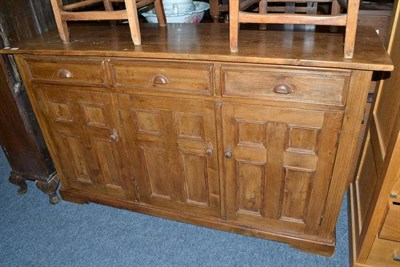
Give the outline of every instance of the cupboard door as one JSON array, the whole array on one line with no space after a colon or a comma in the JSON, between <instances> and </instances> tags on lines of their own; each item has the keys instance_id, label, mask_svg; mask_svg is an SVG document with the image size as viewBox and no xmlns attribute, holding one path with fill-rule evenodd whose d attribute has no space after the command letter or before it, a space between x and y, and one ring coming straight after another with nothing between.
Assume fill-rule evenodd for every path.
<instances>
[{"instance_id":1,"label":"cupboard door","mask_svg":"<svg viewBox=\"0 0 400 267\"><path fill-rule=\"evenodd\" d=\"M118 198L131 200L135 199L135 188L126 165L127 157L123 154L125 150L121 140L116 118L117 114L113 107L112 94L90 91L86 88L82 89L78 87L48 85L35 85L35 92L40 94L41 104L45 113L44 117L47 129L51 136L56 155L53 155L61 168L61 178L64 187L80 190L99 195L107 195Z\"/></svg>"},{"instance_id":2,"label":"cupboard door","mask_svg":"<svg viewBox=\"0 0 400 267\"><path fill-rule=\"evenodd\" d=\"M273 107L232 104L224 104L222 109L223 115L223 136L225 151L224 169L226 189L226 201L227 219L235 220L248 226L257 228L298 233L315 233L318 229L320 221L324 211L324 203L329 184L336 152L339 132L343 116L342 112L329 112L293 109Z\"/></svg>"},{"instance_id":3,"label":"cupboard door","mask_svg":"<svg viewBox=\"0 0 400 267\"><path fill-rule=\"evenodd\" d=\"M128 151L139 187L141 201L155 206L178 210L185 213L219 216L220 210L219 186L216 145L215 121L214 116L214 102L207 101L189 100L168 98L127 95L119 94L119 100L120 112L122 117L124 130L128 139Z\"/></svg>"}]
</instances>

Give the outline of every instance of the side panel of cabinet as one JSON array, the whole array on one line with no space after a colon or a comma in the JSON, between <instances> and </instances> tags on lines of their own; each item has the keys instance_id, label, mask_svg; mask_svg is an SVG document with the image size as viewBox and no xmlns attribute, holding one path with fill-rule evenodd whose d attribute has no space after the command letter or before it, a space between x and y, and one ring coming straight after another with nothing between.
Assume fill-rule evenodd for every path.
<instances>
[{"instance_id":1,"label":"side panel of cabinet","mask_svg":"<svg viewBox=\"0 0 400 267\"><path fill-rule=\"evenodd\" d=\"M125 133L128 137L128 151L136 177L138 181L141 201L152 205L181 211L187 213L214 216L220 216L220 201L217 154L216 149L216 134L214 114L214 104L210 101L184 100L168 98L138 96L119 94L119 105Z\"/></svg>"},{"instance_id":2,"label":"side panel of cabinet","mask_svg":"<svg viewBox=\"0 0 400 267\"><path fill-rule=\"evenodd\" d=\"M45 126L50 134L57 153L55 157L62 169L60 175L64 187L80 190L94 194L109 196L130 200L135 200L135 188L127 164L127 158L121 138L117 120L117 115L111 93L98 92L84 88L57 85L39 85L35 84L34 91L36 96L39 101L39 105L44 113Z\"/></svg>"},{"instance_id":3,"label":"side panel of cabinet","mask_svg":"<svg viewBox=\"0 0 400 267\"><path fill-rule=\"evenodd\" d=\"M298 233L313 233L318 231L319 223L324 211L324 204L337 148L338 137L343 115L341 112L328 112L278 108L274 107L224 104L223 109L223 137L226 154L225 165L225 174L227 218L261 229L273 229Z\"/></svg>"},{"instance_id":4,"label":"side panel of cabinet","mask_svg":"<svg viewBox=\"0 0 400 267\"><path fill-rule=\"evenodd\" d=\"M378 182L378 176L376 167L374 159L374 153L371 142L369 133L365 143L365 151L362 157L359 172L355 179L354 185L356 190L355 195L357 206L357 212L355 215L358 220L356 221L359 232L356 234L359 235L363 228L367 214L371 204L372 196L379 192L374 192L379 188L376 186Z\"/></svg>"}]
</instances>

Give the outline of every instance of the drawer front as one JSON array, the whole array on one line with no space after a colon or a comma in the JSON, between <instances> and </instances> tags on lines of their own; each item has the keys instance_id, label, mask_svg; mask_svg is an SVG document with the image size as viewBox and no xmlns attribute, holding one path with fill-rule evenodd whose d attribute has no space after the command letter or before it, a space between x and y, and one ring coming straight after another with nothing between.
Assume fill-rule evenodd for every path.
<instances>
[{"instance_id":1,"label":"drawer front","mask_svg":"<svg viewBox=\"0 0 400 267\"><path fill-rule=\"evenodd\" d=\"M213 68L212 64L196 63L183 63L173 62L151 61L111 61L111 67L113 79L113 85L116 87L127 87L135 89L153 90L165 92L187 93L192 94L209 95L213 95Z\"/></svg>"},{"instance_id":2,"label":"drawer front","mask_svg":"<svg viewBox=\"0 0 400 267\"><path fill-rule=\"evenodd\" d=\"M243 97L272 99L290 101L327 104L340 106L344 105L350 75L350 71L335 71L307 70L300 68L296 69L286 68L263 68L255 67L223 66L221 70L223 96L236 96Z\"/></svg>"},{"instance_id":3,"label":"drawer front","mask_svg":"<svg viewBox=\"0 0 400 267\"><path fill-rule=\"evenodd\" d=\"M384 220L379 236L380 238L400 242L400 203L398 202L390 202L389 205L388 211Z\"/></svg>"},{"instance_id":4,"label":"drawer front","mask_svg":"<svg viewBox=\"0 0 400 267\"><path fill-rule=\"evenodd\" d=\"M41 82L47 82L66 83L88 85L105 85L105 68L102 60L96 59L82 59L76 58L72 59L62 58L39 58L25 58L26 62L32 81Z\"/></svg>"},{"instance_id":5,"label":"drawer front","mask_svg":"<svg viewBox=\"0 0 400 267\"><path fill-rule=\"evenodd\" d=\"M396 267L400 266L400 243L392 241L384 240L376 237L372 247L366 264L372 266Z\"/></svg>"}]
</instances>

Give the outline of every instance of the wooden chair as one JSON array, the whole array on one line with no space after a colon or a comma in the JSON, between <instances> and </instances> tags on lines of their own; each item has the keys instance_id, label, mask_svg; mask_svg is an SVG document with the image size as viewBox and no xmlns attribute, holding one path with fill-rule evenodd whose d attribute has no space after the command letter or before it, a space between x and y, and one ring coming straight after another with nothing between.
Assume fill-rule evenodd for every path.
<instances>
[{"instance_id":1,"label":"wooden chair","mask_svg":"<svg viewBox=\"0 0 400 267\"><path fill-rule=\"evenodd\" d=\"M220 18L220 13L223 12L228 12L229 10L229 5L227 4L222 3L221 0L209 0L210 8L210 14L212 18L214 23L218 23ZM261 0L240 0L240 10L247 10L247 9L255 4L256 4Z\"/></svg>"},{"instance_id":2,"label":"wooden chair","mask_svg":"<svg viewBox=\"0 0 400 267\"><path fill-rule=\"evenodd\" d=\"M299 13L303 14L316 15L318 11L318 2L284 2L281 0L260 0L259 3L259 13L265 14L268 13ZM331 15L338 15L340 12L340 7L337 1L333 1L331 8ZM260 24L260 30L267 30L267 24ZM315 25L307 25L306 29L315 29ZM321 10L325 10L322 14L327 14L326 8L328 7L327 5L325 9L321 8ZM332 0L328 0L329 3ZM291 27L285 27L286 29ZM289 26L294 26L292 25L286 25Z\"/></svg>"},{"instance_id":3,"label":"wooden chair","mask_svg":"<svg viewBox=\"0 0 400 267\"><path fill-rule=\"evenodd\" d=\"M229 4L230 38L230 48L231 52L238 52L238 36L240 23L259 23L263 24L267 23L276 24L297 24L316 25L339 26L343 26L346 28L344 42L344 58L353 58L357 21L358 11L360 0L348 0L347 10L347 14L340 14L340 6L337 0L319 0L315 1L309 0L263 0L259 1L259 13L252 13L244 11L240 11L239 4L239 0L230 0ZM271 14L267 13L268 8L267 6L268 2L288 2L293 3L300 2L304 3L315 2L332 2L332 11L330 15L305 14L283 13L273 13Z\"/></svg>"},{"instance_id":4,"label":"wooden chair","mask_svg":"<svg viewBox=\"0 0 400 267\"><path fill-rule=\"evenodd\" d=\"M104 20L128 20L132 40L135 45L141 45L141 39L138 16L137 9L150 4L154 3L159 26L166 26L166 19L163 7L162 0L86 0L72 4L64 5L63 4L62 0L51 0L52 7L60 37L64 43L69 43L69 31L67 25L67 21L81 21ZM72 10L88 6L99 2L103 2L106 11L87 11L73 12ZM124 2L126 10L113 10L112 2Z\"/></svg>"}]
</instances>

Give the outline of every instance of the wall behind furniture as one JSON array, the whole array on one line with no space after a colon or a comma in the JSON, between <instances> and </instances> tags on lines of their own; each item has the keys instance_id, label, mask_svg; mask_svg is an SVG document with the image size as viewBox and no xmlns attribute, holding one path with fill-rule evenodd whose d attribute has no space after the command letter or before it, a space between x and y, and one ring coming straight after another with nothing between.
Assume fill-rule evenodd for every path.
<instances>
[{"instance_id":1,"label":"wall behind furniture","mask_svg":"<svg viewBox=\"0 0 400 267\"><path fill-rule=\"evenodd\" d=\"M0 1L0 23L6 35L9 39L11 44L21 40L27 39L49 30L55 28L54 18L50 2L50 0L14 0L12 1Z\"/></svg>"}]
</instances>

